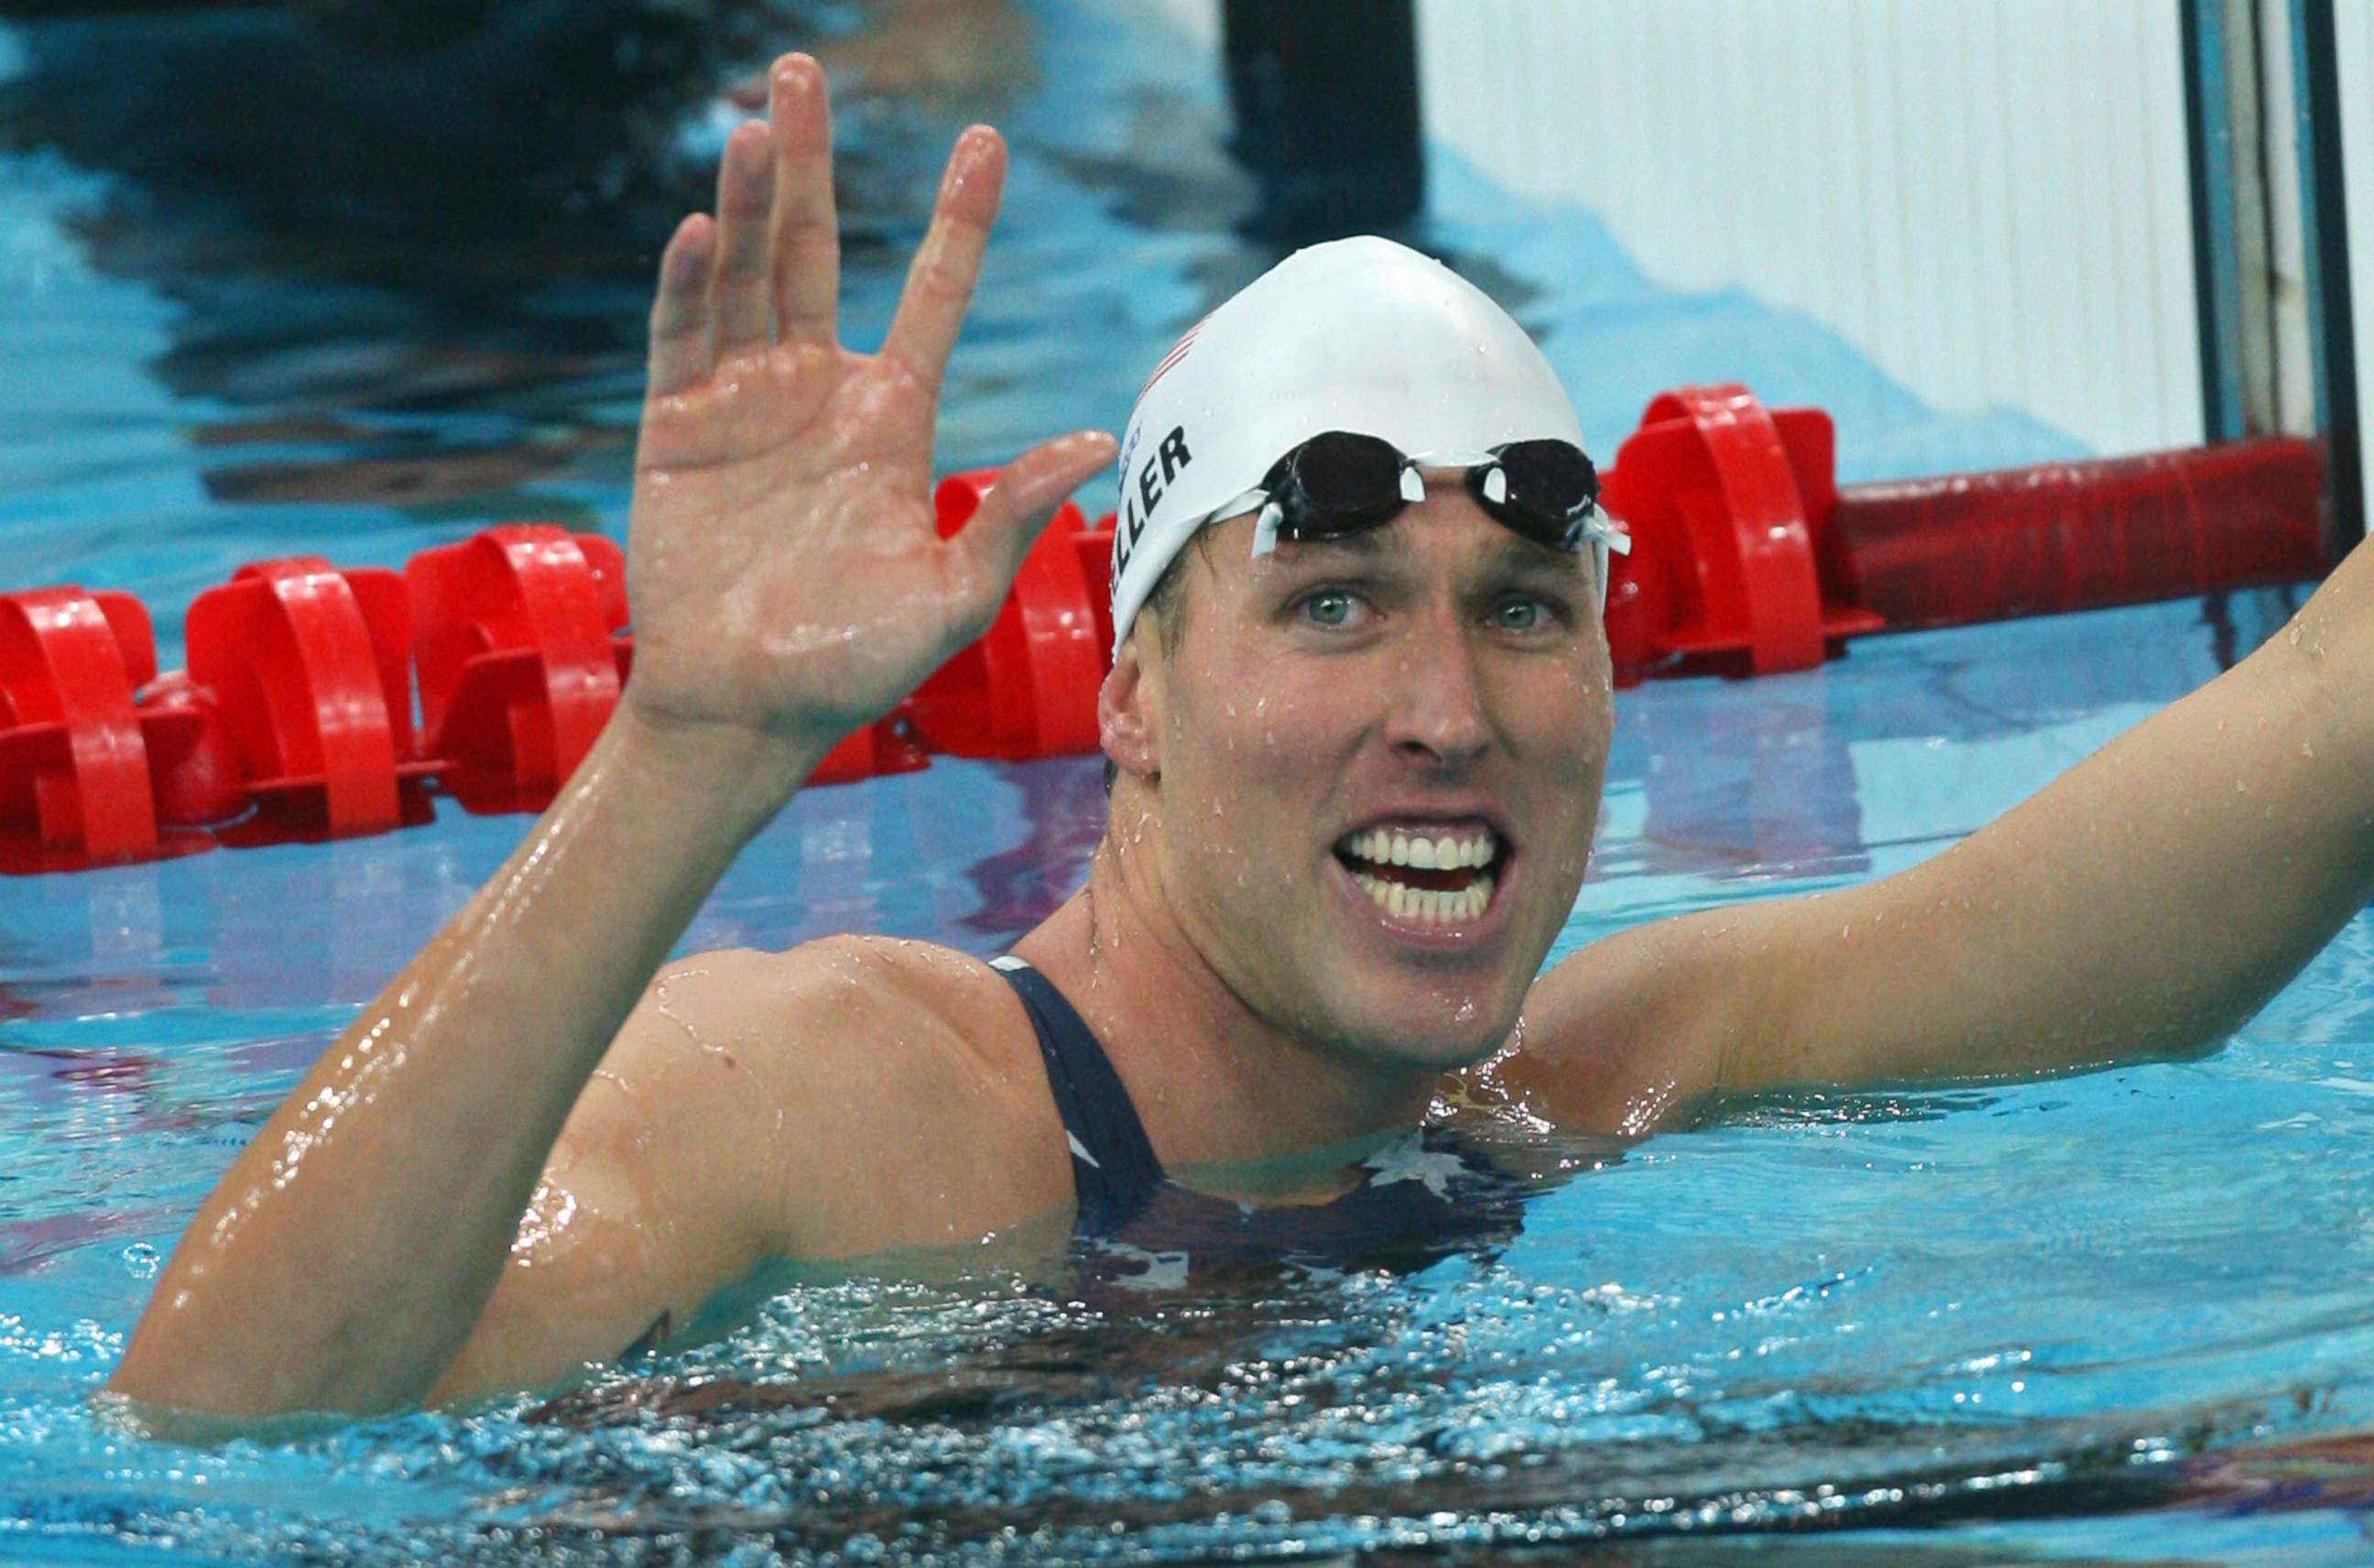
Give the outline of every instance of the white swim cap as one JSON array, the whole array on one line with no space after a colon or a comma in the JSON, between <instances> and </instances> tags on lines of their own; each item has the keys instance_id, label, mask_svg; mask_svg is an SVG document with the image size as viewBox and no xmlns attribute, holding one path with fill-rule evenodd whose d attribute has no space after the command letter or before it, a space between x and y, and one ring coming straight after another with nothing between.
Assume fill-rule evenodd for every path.
<instances>
[{"instance_id":1,"label":"white swim cap","mask_svg":"<svg viewBox=\"0 0 2374 1568\"><path fill-rule=\"evenodd\" d=\"M1436 261L1382 237L1358 237L1310 247L1289 256L1191 327L1157 366L1133 412L1120 449L1120 487L1111 577L1116 655L1156 582L1197 530L1261 483L1282 454L1316 434L1339 429L1381 437L1405 454L1479 454L1517 440L1557 439L1581 445L1579 419L1553 369L1521 326L1481 291Z\"/></svg>"}]
</instances>

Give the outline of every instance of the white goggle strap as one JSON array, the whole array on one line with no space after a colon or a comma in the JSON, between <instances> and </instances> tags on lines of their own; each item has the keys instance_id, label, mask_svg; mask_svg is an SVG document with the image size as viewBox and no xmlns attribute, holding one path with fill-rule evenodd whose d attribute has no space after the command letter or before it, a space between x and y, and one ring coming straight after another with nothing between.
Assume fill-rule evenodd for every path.
<instances>
[{"instance_id":1,"label":"white goggle strap","mask_svg":"<svg viewBox=\"0 0 2374 1568\"><path fill-rule=\"evenodd\" d=\"M1595 591L1599 609L1604 615L1610 585L1610 552L1629 556L1631 549L1631 541L1628 533L1611 517L1594 505L1585 524L1582 536L1591 546L1595 575Z\"/></svg>"},{"instance_id":2,"label":"white goggle strap","mask_svg":"<svg viewBox=\"0 0 2374 1568\"><path fill-rule=\"evenodd\" d=\"M1275 548L1277 528L1282 520L1282 510L1274 500L1264 503L1256 521L1251 554L1257 558L1272 553Z\"/></svg>"}]
</instances>

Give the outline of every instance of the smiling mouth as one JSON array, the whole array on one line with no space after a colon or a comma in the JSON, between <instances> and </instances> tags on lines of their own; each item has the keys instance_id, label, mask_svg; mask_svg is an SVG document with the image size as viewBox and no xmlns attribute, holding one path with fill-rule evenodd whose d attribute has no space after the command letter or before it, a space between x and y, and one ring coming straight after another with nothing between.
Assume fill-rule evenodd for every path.
<instances>
[{"instance_id":1,"label":"smiling mouth","mask_svg":"<svg viewBox=\"0 0 2374 1568\"><path fill-rule=\"evenodd\" d=\"M1448 928L1473 922L1488 908L1510 852L1488 828L1431 832L1380 827L1346 835L1334 845L1334 854L1361 889L1384 913L1408 925Z\"/></svg>"}]
</instances>

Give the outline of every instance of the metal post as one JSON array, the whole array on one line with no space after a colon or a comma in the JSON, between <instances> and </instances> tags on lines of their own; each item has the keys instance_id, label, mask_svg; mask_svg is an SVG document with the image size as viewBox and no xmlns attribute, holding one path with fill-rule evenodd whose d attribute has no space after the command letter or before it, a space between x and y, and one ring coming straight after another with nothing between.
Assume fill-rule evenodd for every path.
<instances>
[{"instance_id":1,"label":"metal post","mask_svg":"<svg viewBox=\"0 0 2374 1568\"><path fill-rule=\"evenodd\" d=\"M1232 151L1261 181L1263 200L1244 227L1257 236L1293 245L1399 227L1416 215L1424 201L1412 0L1226 0L1225 18L1228 75L1237 127Z\"/></svg>"},{"instance_id":2,"label":"metal post","mask_svg":"<svg viewBox=\"0 0 2374 1568\"><path fill-rule=\"evenodd\" d=\"M2290 0L2303 221L2309 290L2309 341L2314 371L2317 430L2328 445L2330 486L2326 536L2328 559L2335 560L2365 535L2363 475L2355 365L2338 65L2333 0ZM2374 148L2360 148L2360 156L2374 157Z\"/></svg>"}]
</instances>

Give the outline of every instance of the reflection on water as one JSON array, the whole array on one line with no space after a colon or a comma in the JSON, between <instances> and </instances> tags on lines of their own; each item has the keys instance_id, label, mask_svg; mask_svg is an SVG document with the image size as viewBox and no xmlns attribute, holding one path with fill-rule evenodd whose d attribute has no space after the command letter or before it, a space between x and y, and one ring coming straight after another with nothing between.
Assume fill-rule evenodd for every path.
<instances>
[{"instance_id":1,"label":"reflection on water","mask_svg":"<svg viewBox=\"0 0 2374 1568\"><path fill-rule=\"evenodd\" d=\"M981 909L964 917L964 927L991 937L1003 948L1047 919L1086 879L1089 859L1101 838L1106 819L1106 797L1100 767L1024 764L1014 769L1010 776L1017 795L1017 806L1028 832L1021 842L970 862L967 874L980 893Z\"/></svg>"},{"instance_id":2,"label":"reflection on water","mask_svg":"<svg viewBox=\"0 0 2374 1568\"><path fill-rule=\"evenodd\" d=\"M845 111L863 118L894 104L935 119L993 118L1033 86L1028 22L1008 0L299 0L270 6L189 5L172 12L100 6L37 18L18 33L23 69L0 103L11 144L56 147L79 167L126 177L127 188L102 242L153 261L183 245L181 261L250 258L296 275L367 277L409 293L453 299L532 286L554 274L596 272L646 253L676 216L707 195L721 116L752 109L764 63L788 48L814 51L831 67ZM882 189L882 155L901 138L868 126L842 163L852 189L846 206L862 230L886 210L906 216L912 196Z\"/></svg>"},{"instance_id":3,"label":"reflection on water","mask_svg":"<svg viewBox=\"0 0 2374 1568\"><path fill-rule=\"evenodd\" d=\"M767 60L786 48L811 48L833 68L842 123L839 180L856 332L881 317L925 217L947 138L970 118L1002 119L1038 81L1028 61L1034 24L1007 0L727 0L694 7L660 0L310 0L307 4L38 17L11 32L23 69L0 84L0 149L38 149L112 182L72 212L74 238L100 268L151 287L177 304L169 343L146 368L194 414L186 430L207 497L231 507L383 507L450 527L526 515L600 526L581 479L623 474L641 374L643 312L658 246L681 212L708 205L717 148Z\"/></svg>"}]
</instances>

